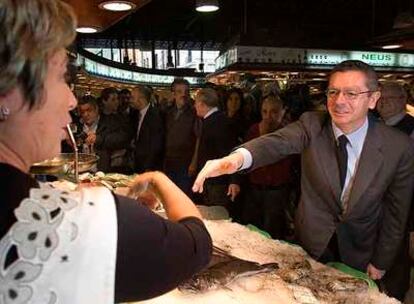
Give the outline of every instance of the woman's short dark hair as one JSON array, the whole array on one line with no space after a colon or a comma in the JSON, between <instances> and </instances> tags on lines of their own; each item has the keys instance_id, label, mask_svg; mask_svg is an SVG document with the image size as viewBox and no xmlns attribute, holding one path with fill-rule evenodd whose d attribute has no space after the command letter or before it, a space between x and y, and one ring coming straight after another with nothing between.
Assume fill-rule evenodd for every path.
<instances>
[{"instance_id":1,"label":"woman's short dark hair","mask_svg":"<svg viewBox=\"0 0 414 304\"><path fill-rule=\"evenodd\" d=\"M330 77L335 73L339 72L356 71L362 72L366 77L367 81L366 85L369 90L371 91L375 91L379 90L378 76L377 75L373 68L369 65L361 61L357 60L346 60L336 65L330 73Z\"/></svg>"},{"instance_id":2,"label":"woman's short dark hair","mask_svg":"<svg viewBox=\"0 0 414 304\"><path fill-rule=\"evenodd\" d=\"M43 99L44 84L48 66L48 59L59 50L70 45L75 37L76 22L74 13L69 5L59 0L1 0L0 5L0 26L2 33L0 37L0 95L4 95L15 88L19 87L24 99L29 105L30 109L39 104Z\"/></svg>"}]
</instances>

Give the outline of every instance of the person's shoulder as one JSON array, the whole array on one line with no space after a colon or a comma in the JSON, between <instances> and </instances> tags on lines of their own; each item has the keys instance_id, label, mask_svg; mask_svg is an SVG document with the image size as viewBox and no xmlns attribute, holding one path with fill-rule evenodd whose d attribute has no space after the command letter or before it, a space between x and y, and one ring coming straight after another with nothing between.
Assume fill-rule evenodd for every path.
<instances>
[{"instance_id":1,"label":"person's shoulder","mask_svg":"<svg viewBox=\"0 0 414 304\"><path fill-rule=\"evenodd\" d=\"M314 111L310 111L302 114L299 119L299 123L301 123L304 127L306 129L315 131L319 131L324 128L330 120L330 115L326 112Z\"/></svg>"},{"instance_id":2,"label":"person's shoulder","mask_svg":"<svg viewBox=\"0 0 414 304\"><path fill-rule=\"evenodd\" d=\"M299 119L304 122L315 123L325 123L328 118L329 118L329 114L327 112L317 111L307 111L309 112L304 112L300 117Z\"/></svg>"},{"instance_id":3,"label":"person's shoulder","mask_svg":"<svg viewBox=\"0 0 414 304\"><path fill-rule=\"evenodd\" d=\"M404 150L411 150L414 155L414 142L408 135L394 127L388 126L382 122L377 120L372 120L374 121L370 121L375 129L376 133L381 135L381 144L391 147L393 151Z\"/></svg>"}]
</instances>

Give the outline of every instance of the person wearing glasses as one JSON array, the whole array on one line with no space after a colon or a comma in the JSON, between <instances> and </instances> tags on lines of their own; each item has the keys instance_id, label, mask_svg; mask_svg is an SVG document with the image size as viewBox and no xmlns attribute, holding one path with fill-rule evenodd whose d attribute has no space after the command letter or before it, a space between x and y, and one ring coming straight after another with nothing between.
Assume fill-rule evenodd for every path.
<instances>
[{"instance_id":1,"label":"person wearing glasses","mask_svg":"<svg viewBox=\"0 0 414 304\"><path fill-rule=\"evenodd\" d=\"M403 239L413 191L414 173L414 149L410 140L406 135L385 125L369 115L369 110L374 109L381 94L378 85L377 75L370 66L360 61L350 60L338 64L330 73L328 89L326 93L328 113L307 112L302 115L299 120L283 128L255 139L246 143L224 158L208 161L197 177L193 187L194 191L202 192L205 179L242 170L251 170L274 163L294 153L302 153L301 197L295 220L295 227L299 244L313 257L322 262L339 261L366 273L374 280L381 280L391 266L396 263L395 256Z\"/></svg>"}]
</instances>

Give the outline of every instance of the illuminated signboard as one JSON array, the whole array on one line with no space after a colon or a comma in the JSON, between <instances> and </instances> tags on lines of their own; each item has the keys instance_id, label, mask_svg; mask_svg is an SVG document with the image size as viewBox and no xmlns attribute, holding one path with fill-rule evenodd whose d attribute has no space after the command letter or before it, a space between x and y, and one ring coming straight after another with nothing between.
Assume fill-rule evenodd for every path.
<instances>
[{"instance_id":1,"label":"illuminated signboard","mask_svg":"<svg viewBox=\"0 0 414 304\"><path fill-rule=\"evenodd\" d=\"M216 70L218 70L237 62L237 48L233 48L216 58L215 64Z\"/></svg>"},{"instance_id":2,"label":"illuminated signboard","mask_svg":"<svg viewBox=\"0 0 414 304\"><path fill-rule=\"evenodd\" d=\"M91 74L102 77L120 81L125 82L144 84L157 85L167 85L171 84L174 80L175 76L169 75L163 75L146 73L120 69L103 64L87 58L80 55L78 55L78 64L84 67L85 71ZM205 79L202 77L182 77L188 80L191 85L199 85L204 83Z\"/></svg>"},{"instance_id":3,"label":"illuminated signboard","mask_svg":"<svg viewBox=\"0 0 414 304\"><path fill-rule=\"evenodd\" d=\"M234 63L260 63L296 65L305 65L318 66L335 65L345 60L360 60L375 67L392 68L414 68L414 54L410 53L397 53L381 52L359 51L344 51L309 49L297 49L285 48L237 46L218 57L216 61L216 65L217 69L221 69Z\"/></svg>"},{"instance_id":4,"label":"illuminated signboard","mask_svg":"<svg viewBox=\"0 0 414 304\"><path fill-rule=\"evenodd\" d=\"M306 52L308 64L322 64L335 65L345 60L359 60L376 67L408 68L414 68L414 54L404 53L371 52L367 51L337 51L315 50L307 50Z\"/></svg>"}]
</instances>

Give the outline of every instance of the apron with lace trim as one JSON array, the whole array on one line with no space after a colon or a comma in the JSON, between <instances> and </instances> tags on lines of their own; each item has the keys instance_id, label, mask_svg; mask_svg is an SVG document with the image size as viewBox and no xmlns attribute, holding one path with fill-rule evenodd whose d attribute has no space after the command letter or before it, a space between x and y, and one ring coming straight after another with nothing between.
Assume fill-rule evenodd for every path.
<instances>
[{"instance_id":1,"label":"apron with lace trim","mask_svg":"<svg viewBox=\"0 0 414 304\"><path fill-rule=\"evenodd\" d=\"M0 242L0 304L42 303L47 304L61 303L70 304L114 303L114 291L117 236L117 222L114 198L108 189L95 187L84 189L80 191L66 191L44 188L30 190L30 196L22 201L14 211L17 220Z\"/></svg>"}]
</instances>

